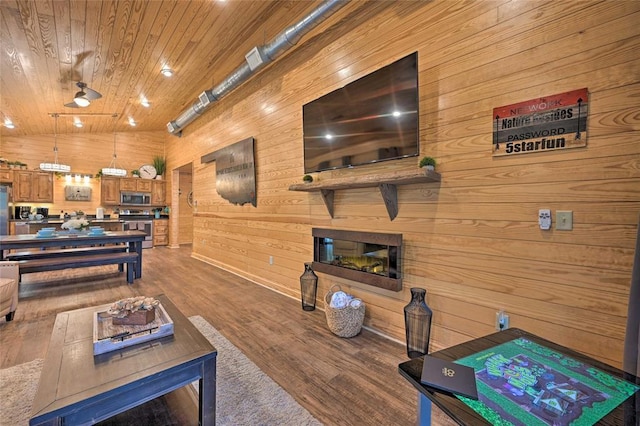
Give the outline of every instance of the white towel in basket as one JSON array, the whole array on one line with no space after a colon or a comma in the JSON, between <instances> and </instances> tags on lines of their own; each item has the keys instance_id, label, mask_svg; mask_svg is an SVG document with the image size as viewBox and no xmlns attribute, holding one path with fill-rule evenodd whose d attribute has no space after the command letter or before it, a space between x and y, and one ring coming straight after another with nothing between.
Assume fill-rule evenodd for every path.
<instances>
[{"instance_id":1,"label":"white towel in basket","mask_svg":"<svg viewBox=\"0 0 640 426\"><path fill-rule=\"evenodd\" d=\"M330 303L330 307L340 309L344 308L348 305L351 298L345 292L341 291L337 291L332 295Z\"/></svg>"}]
</instances>

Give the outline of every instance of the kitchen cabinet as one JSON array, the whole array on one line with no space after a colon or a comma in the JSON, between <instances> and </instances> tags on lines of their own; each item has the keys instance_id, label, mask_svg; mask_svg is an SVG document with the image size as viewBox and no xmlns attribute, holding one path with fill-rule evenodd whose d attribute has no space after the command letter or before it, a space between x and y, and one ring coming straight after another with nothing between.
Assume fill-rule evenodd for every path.
<instances>
[{"instance_id":1,"label":"kitchen cabinet","mask_svg":"<svg viewBox=\"0 0 640 426\"><path fill-rule=\"evenodd\" d=\"M148 192L152 192L152 180L139 178L121 178L120 181L120 190L123 191Z\"/></svg>"},{"instance_id":2,"label":"kitchen cabinet","mask_svg":"<svg viewBox=\"0 0 640 426\"><path fill-rule=\"evenodd\" d=\"M33 172L32 181L32 197L34 201L40 202L44 202L53 203L53 174L49 172Z\"/></svg>"},{"instance_id":3,"label":"kitchen cabinet","mask_svg":"<svg viewBox=\"0 0 640 426\"><path fill-rule=\"evenodd\" d=\"M13 172L13 202L40 202L53 203L53 174L49 172L33 171L22 170Z\"/></svg>"},{"instance_id":4,"label":"kitchen cabinet","mask_svg":"<svg viewBox=\"0 0 640 426\"><path fill-rule=\"evenodd\" d=\"M139 178L136 187L138 192L151 192L152 190L152 185L153 181L152 180Z\"/></svg>"},{"instance_id":5,"label":"kitchen cabinet","mask_svg":"<svg viewBox=\"0 0 640 426\"><path fill-rule=\"evenodd\" d=\"M12 170L8 169L0 169L0 183L12 183L13 181L13 175Z\"/></svg>"},{"instance_id":6,"label":"kitchen cabinet","mask_svg":"<svg viewBox=\"0 0 640 426\"><path fill-rule=\"evenodd\" d=\"M27 171L18 171L14 173L13 186L13 198L14 202L31 201L32 179L31 172Z\"/></svg>"},{"instance_id":7,"label":"kitchen cabinet","mask_svg":"<svg viewBox=\"0 0 640 426\"><path fill-rule=\"evenodd\" d=\"M29 223L25 221L18 221L16 222L12 221L11 223L10 221L9 234L12 235L21 235L28 234L31 232Z\"/></svg>"},{"instance_id":8,"label":"kitchen cabinet","mask_svg":"<svg viewBox=\"0 0 640 426\"><path fill-rule=\"evenodd\" d=\"M166 182L162 180L152 180L152 190L151 203L154 205L161 205L166 204Z\"/></svg>"},{"instance_id":9,"label":"kitchen cabinet","mask_svg":"<svg viewBox=\"0 0 640 426\"><path fill-rule=\"evenodd\" d=\"M137 178L127 178L107 177L103 176L101 184L101 201L103 205L120 205L120 192L138 192L151 193L151 204L157 206L166 204L166 181Z\"/></svg>"},{"instance_id":10,"label":"kitchen cabinet","mask_svg":"<svg viewBox=\"0 0 640 426\"><path fill-rule=\"evenodd\" d=\"M136 189L136 178L126 179L128 178L122 178L124 179L120 179L120 189L123 191L135 191Z\"/></svg>"},{"instance_id":11,"label":"kitchen cabinet","mask_svg":"<svg viewBox=\"0 0 640 426\"><path fill-rule=\"evenodd\" d=\"M168 245L169 231L169 221L166 219L158 219L154 220L153 229L153 246L164 246Z\"/></svg>"},{"instance_id":12,"label":"kitchen cabinet","mask_svg":"<svg viewBox=\"0 0 640 426\"><path fill-rule=\"evenodd\" d=\"M111 177L107 177L103 176L101 179L101 204L105 206L110 205L116 205L120 203L120 178Z\"/></svg>"}]
</instances>

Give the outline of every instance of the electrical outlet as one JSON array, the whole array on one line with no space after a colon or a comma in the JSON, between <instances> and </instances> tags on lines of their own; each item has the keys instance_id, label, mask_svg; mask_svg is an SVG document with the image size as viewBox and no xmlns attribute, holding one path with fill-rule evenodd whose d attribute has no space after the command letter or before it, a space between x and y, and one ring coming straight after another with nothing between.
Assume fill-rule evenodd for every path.
<instances>
[{"instance_id":1,"label":"electrical outlet","mask_svg":"<svg viewBox=\"0 0 640 426\"><path fill-rule=\"evenodd\" d=\"M551 226L551 213L550 209L540 209L538 215L539 228L542 230L549 230Z\"/></svg>"},{"instance_id":2,"label":"electrical outlet","mask_svg":"<svg viewBox=\"0 0 640 426\"><path fill-rule=\"evenodd\" d=\"M507 314L503 311L499 311L497 312L496 313L496 321L495 326L497 331L501 331L505 330L509 328L509 315Z\"/></svg>"}]
</instances>

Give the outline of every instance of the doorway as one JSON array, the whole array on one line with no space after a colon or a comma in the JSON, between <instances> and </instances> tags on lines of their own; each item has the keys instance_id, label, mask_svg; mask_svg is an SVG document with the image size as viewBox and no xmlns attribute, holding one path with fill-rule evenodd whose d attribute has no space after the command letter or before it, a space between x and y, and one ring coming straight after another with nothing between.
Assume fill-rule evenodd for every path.
<instances>
[{"instance_id":1,"label":"doorway","mask_svg":"<svg viewBox=\"0 0 640 426\"><path fill-rule=\"evenodd\" d=\"M181 245L193 243L193 163L189 163L173 170L172 177L173 187L178 189L173 191L172 204L171 223L173 228L171 234L171 248L177 248Z\"/></svg>"}]
</instances>

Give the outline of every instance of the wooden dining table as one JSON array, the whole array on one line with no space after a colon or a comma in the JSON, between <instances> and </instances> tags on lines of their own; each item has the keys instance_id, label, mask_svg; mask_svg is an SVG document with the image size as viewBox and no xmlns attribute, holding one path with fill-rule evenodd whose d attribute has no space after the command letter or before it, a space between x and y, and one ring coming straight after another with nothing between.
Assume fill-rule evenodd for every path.
<instances>
[{"instance_id":1,"label":"wooden dining table","mask_svg":"<svg viewBox=\"0 0 640 426\"><path fill-rule=\"evenodd\" d=\"M128 244L129 252L133 252L137 253L138 257L135 268L135 278L142 278L142 244L146 236L145 232L141 231L106 231L101 234L57 232L50 236L43 237L37 234L32 234L10 235L0 236L0 261L5 259L5 251L11 250L32 249L42 249L55 247L60 248L64 247L93 246L108 244Z\"/></svg>"}]
</instances>

